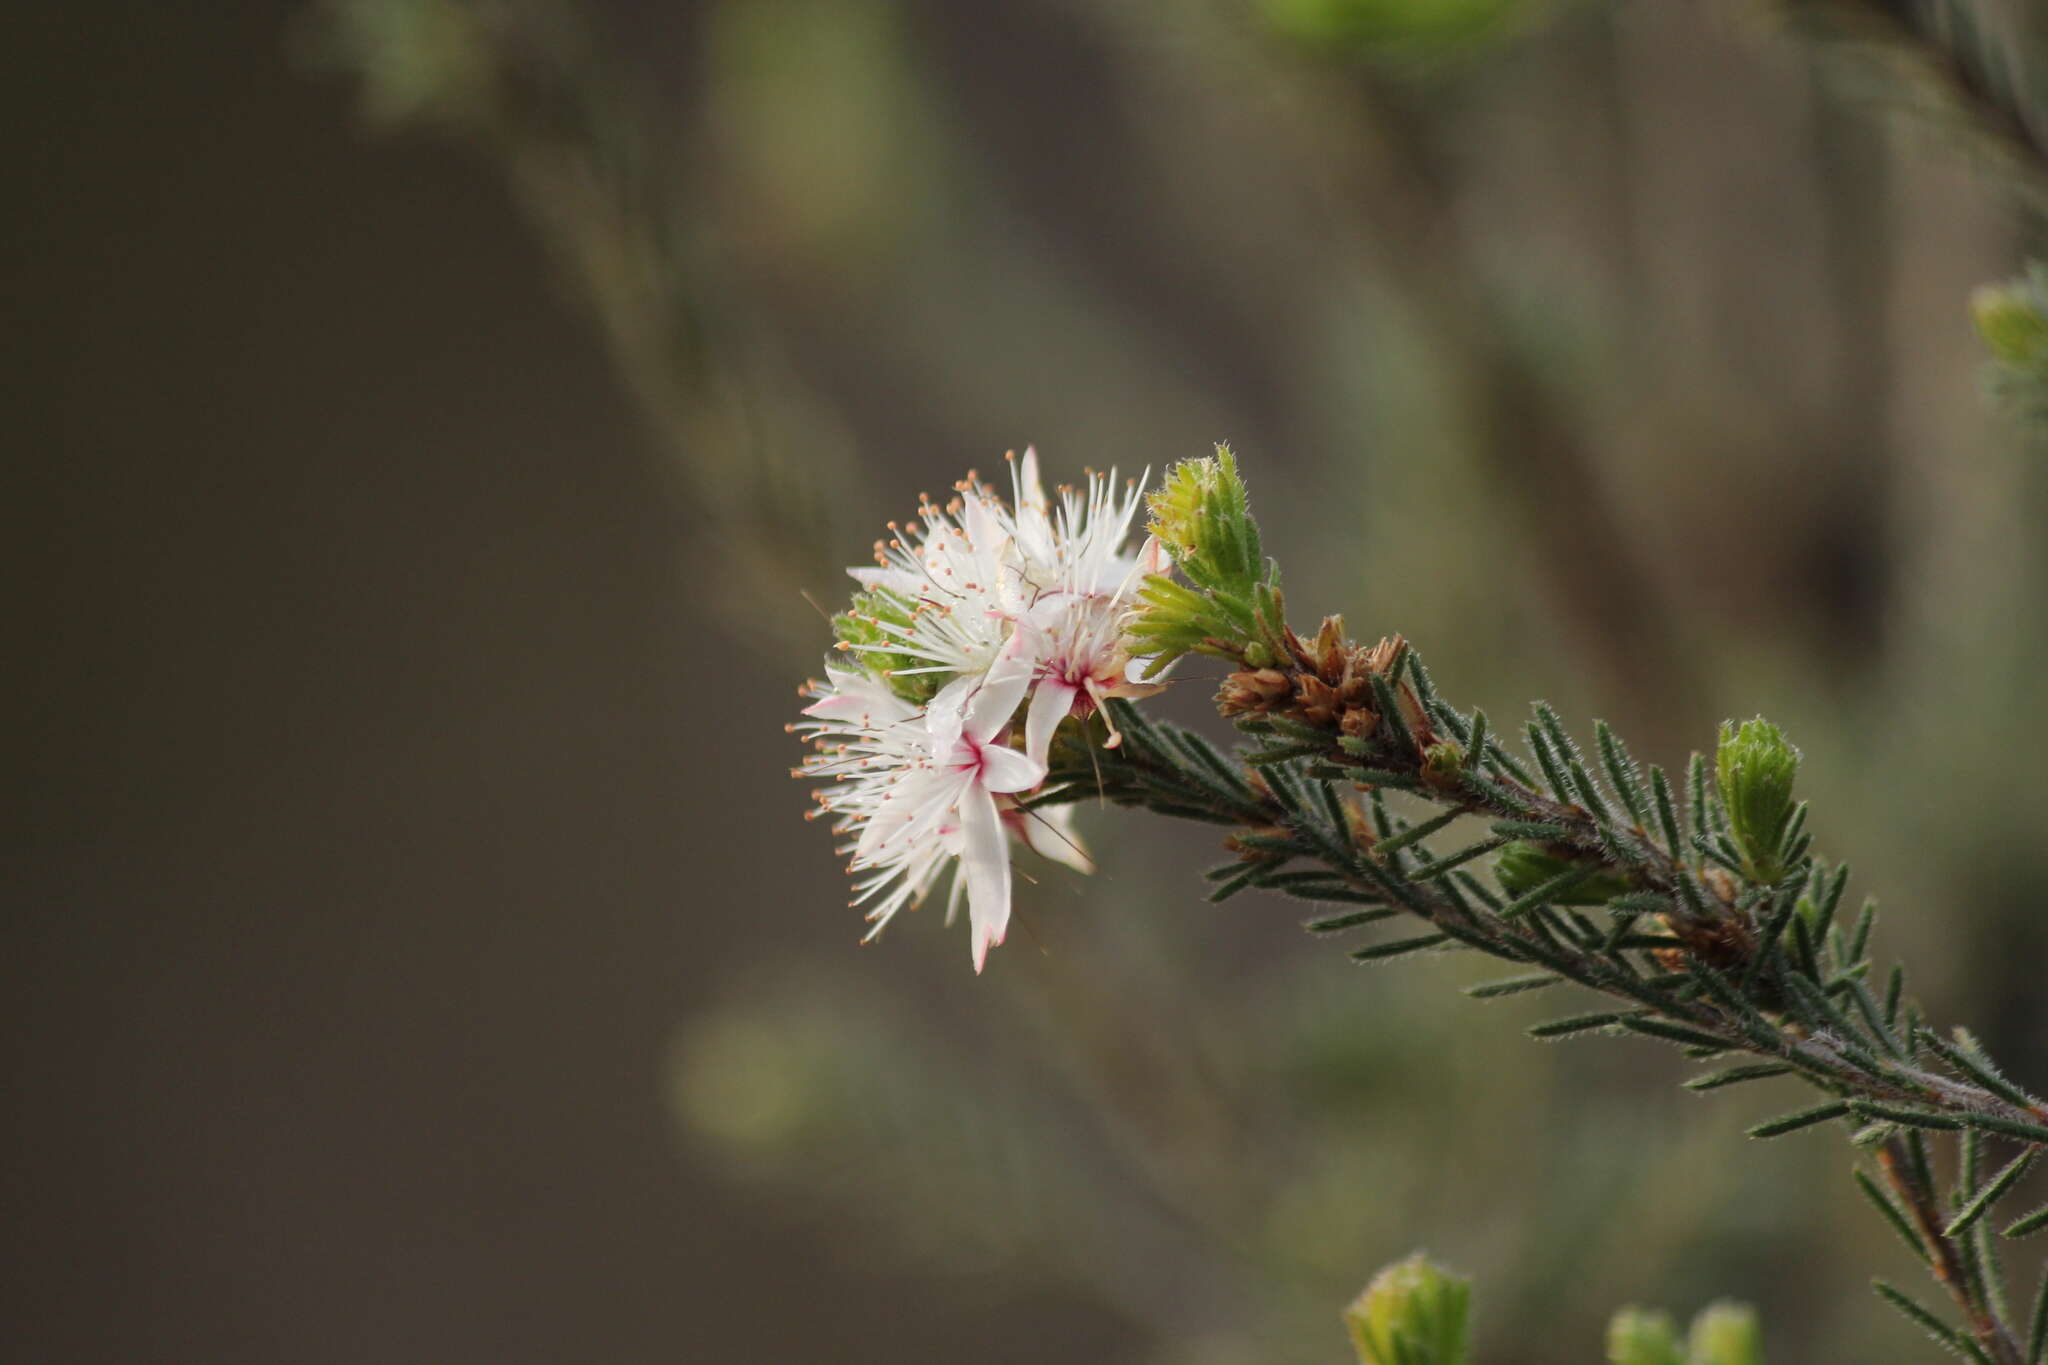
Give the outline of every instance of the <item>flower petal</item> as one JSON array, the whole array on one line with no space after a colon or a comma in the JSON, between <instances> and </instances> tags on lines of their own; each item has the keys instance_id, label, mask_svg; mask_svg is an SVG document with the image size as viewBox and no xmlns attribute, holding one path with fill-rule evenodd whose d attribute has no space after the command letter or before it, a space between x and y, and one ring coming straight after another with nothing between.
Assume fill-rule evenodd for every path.
<instances>
[{"instance_id":1,"label":"flower petal","mask_svg":"<svg viewBox=\"0 0 2048 1365\"><path fill-rule=\"evenodd\" d=\"M975 551L992 563L999 563L1010 539L1001 515L990 505L988 495L977 486L964 491L959 521ZM993 590L996 584L974 585L982 590Z\"/></svg>"},{"instance_id":2,"label":"flower petal","mask_svg":"<svg viewBox=\"0 0 2048 1365\"><path fill-rule=\"evenodd\" d=\"M1027 446L1022 458L1020 480L1020 502L1031 504L1043 508L1047 502L1041 479L1039 459L1034 446Z\"/></svg>"},{"instance_id":3,"label":"flower petal","mask_svg":"<svg viewBox=\"0 0 2048 1365\"><path fill-rule=\"evenodd\" d=\"M1072 828L1075 805L1063 804L1018 812L1013 826L1022 841L1037 854L1086 874L1093 874L1096 866L1079 837Z\"/></svg>"},{"instance_id":4,"label":"flower petal","mask_svg":"<svg viewBox=\"0 0 2048 1365\"><path fill-rule=\"evenodd\" d=\"M888 591L909 602L915 602L928 585L927 580L906 570L886 567L867 567L857 566L848 568L847 574L867 589Z\"/></svg>"},{"instance_id":5,"label":"flower petal","mask_svg":"<svg viewBox=\"0 0 2048 1365\"><path fill-rule=\"evenodd\" d=\"M1022 752L1004 745L991 744L979 748L981 763L977 784L988 793L1007 793L1025 791L1038 786L1047 775L1047 766Z\"/></svg>"},{"instance_id":6,"label":"flower petal","mask_svg":"<svg viewBox=\"0 0 2048 1365\"><path fill-rule=\"evenodd\" d=\"M1036 662L1029 657L1005 655L997 660L972 696L966 701L962 726L964 737L978 744L985 743L1010 722L1029 685Z\"/></svg>"},{"instance_id":7,"label":"flower petal","mask_svg":"<svg viewBox=\"0 0 2048 1365\"><path fill-rule=\"evenodd\" d=\"M967 884L973 961L976 972L981 973L989 947L1004 941L1010 914L1011 876L1006 840L992 795L979 787L971 789L960 802L963 837L960 874Z\"/></svg>"},{"instance_id":8,"label":"flower petal","mask_svg":"<svg viewBox=\"0 0 2048 1365\"><path fill-rule=\"evenodd\" d=\"M1033 693L1027 716L1025 753L1036 763L1042 766L1047 765L1050 741L1059 723L1071 713L1073 700L1079 691L1074 685L1048 675L1040 680Z\"/></svg>"},{"instance_id":9,"label":"flower petal","mask_svg":"<svg viewBox=\"0 0 2048 1365\"><path fill-rule=\"evenodd\" d=\"M980 680L970 675L958 678L944 686L926 707L925 722L932 743L932 753L941 762L949 761L961 738L965 714Z\"/></svg>"},{"instance_id":10,"label":"flower petal","mask_svg":"<svg viewBox=\"0 0 2048 1365\"><path fill-rule=\"evenodd\" d=\"M1171 558L1164 546L1156 536L1148 536L1137 555L1137 567L1139 572L1146 575L1166 575L1173 568Z\"/></svg>"}]
</instances>

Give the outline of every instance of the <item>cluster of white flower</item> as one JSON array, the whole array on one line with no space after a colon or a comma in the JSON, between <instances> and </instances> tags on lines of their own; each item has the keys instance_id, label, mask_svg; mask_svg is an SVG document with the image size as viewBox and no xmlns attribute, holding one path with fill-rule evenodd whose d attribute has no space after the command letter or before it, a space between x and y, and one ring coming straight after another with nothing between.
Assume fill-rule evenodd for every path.
<instances>
[{"instance_id":1,"label":"cluster of white flower","mask_svg":"<svg viewBox=\"0 0 2048 1365\"><path fill-rule=\"evenodd\" d=\"M1056 504L1042 490L1035 450L1013 463L1014 510L971 474L946 507L924 502L916 520L876 547L878 567L849 570L865 591L838 624L853 667L828 666L826 681L807 684L804 694L815 699L792 729L817 745L795 774L832 780L817 799L834 817L874 937L901 908L918 905L951 872L947 919L968 904L975 971L1007 932L1011 896L1009 838L1085 872L1093 866L1070 828L1070 805L1025 811L1021 799L1044 788L1053 733L1067 716L1088 716L1108 698L1151 694L1123 634L1144 579L1169 567L1163 550L1150 539L1137 551L1126 550L1143 480L1116 487L1114 475L1091 474L1085 489L1062 488Z\"/></svg>"}]
</instances>

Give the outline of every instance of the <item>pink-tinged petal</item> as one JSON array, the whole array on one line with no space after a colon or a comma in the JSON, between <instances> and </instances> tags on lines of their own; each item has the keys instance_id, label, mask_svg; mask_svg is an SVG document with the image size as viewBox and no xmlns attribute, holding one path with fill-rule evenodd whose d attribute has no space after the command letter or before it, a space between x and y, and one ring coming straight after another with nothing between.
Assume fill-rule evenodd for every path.
<instances>
[{"instance_id":1,"label":"pink-tinged petal","mask_svg":"<svg viewBox=\"0 0 2048 1365\"><path fill-rule=\"evenodd\" d=\"M1029 686L1035 663L1028 658L1013 656L1000 657L981 681L978 689L966 703L962 731L966 738L978 744L985 743L1009 723Z\"/></svg>"},{"instance_id":2,"label":"pink-tinged petal","mask_svg":"<svg viewBox=\"0 0 2048 1365\"><path fill-rule=\"evenodd\" d=\"M1138 557L1138 568L1141 573L1147 575L1165 575L1172 569L1172 562L1170 556L1163 545L1156 536L1148 536L1141 548Z\"/></svg>"},{"instance_id":3,"label":"pink-tinged petal","mask_svg":"<svg viewBox=\"0 0 2048 1365\"><path fill-rule=\"evenodd\" d=\"M876 688L860 688L851 691L828 694L802 710L802 714L819 719L862 722L876 728L908 718L915 713L913 708Z\"/></svg>"},{"instance_id":4,"label":"pink-tinged petal","mask_svg":"<svg viewBox=\"0 0 2048 1365\"><path fill-rule=\"evenodd\" d=\"M1013 617L1014 630L998 655L999 660L1020 660L1034 668L1045 658L1051 647L1051 642L1045 631L1034 621L1035 609L1029 609Z\"/></svg>"},{"instance_id":5,"label":"pink-tinged petal","mask_svg":"<svg viewBox=\"0 0 2048 1365\"><path fill-rule=\"evenodd\" d=\"M982 970L989 947L1003 942L1010 914L1011 876L1006 840L992 795L976 787L968 792L959 806L963 833L960 874L967 886L973 961L977 975Z\"/></svg>"},{"instance_id":6,"label":"pink-tinged petal","mask_svg":"<svg viewBox=\"0 0 2048 1365\"><path fill-rule=\"evenodd\" d=\"M1013 748L990 744L978 750L981 761L978 784L985 791L1005 794L1028 790L1039 785L1047 775L1047 765Z\"/></svg>"},{"instance_id":7,"label":"pink-tinged petal","mask_svg":"<svg viewBox=\"0 0 2048 1365\"><path fill-rule=\"evenodd\" d=\"M1015 813L1018 818L1013 826L1024 843L1039 855L1086 874L1093 874L1096 866L1072 826L1075 808L1071 803Z\"/></svg>"},{"instance_id":8,"label":"pink-tinged petal","mask_svg":"<svg viewBox=\"0 0 2048 1365\"><path fill-rule=\"evenodd\" d=\"M871 708L867 699L839 694L832 694L820 699L809 706L802 708L801 714L810 717L832 720L855 721L862 719Z\"/></svg>"},{"instance_id":9,"label":"pink-tinged petal","mask_svg":"<svg viewBox=\"0 0 2048 1365\"><path fill-rule=\"evenodd\" d=\"M1134 681L1139 675L1139 665L1135 661L1125 672L1125 678L1131 680L1100 687L1099 694L1104 697L1111 697L1129 700L1140 700L1157 695L1166 690L1167 683Z\"/></svg>"},{"instance_id":10,"label":"pink-tinged petal","mask_svg":"<svg viewBox=\"0 0 2048 1365\"><path fill-rule=\"evenodd\" d=\"M1076 686L1047 675L1036 685L1027 715L1025 751L1033 761L1042 766L1047 764L1051 738L1060 721L1070 714L1074 697L1079 693Z\"/></svg>"}]
</instances>

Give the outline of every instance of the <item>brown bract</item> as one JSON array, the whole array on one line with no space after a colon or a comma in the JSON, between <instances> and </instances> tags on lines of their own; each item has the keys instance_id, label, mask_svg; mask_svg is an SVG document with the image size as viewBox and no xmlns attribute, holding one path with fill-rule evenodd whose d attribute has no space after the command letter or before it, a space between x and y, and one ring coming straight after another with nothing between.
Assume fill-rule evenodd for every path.
<instances>
[{"instance_id":1,"label":"brown bract","mask_svg":"<svg viewBox=\"0 0 2048 1365\"><path fill-rule=\"evenodd\" d=\"M1286 657L1274 666L1242 669L1226 677L1215 699L1223 716L1279 715L1354 739L1367 740L1383 727L1371 678L1376 674L1389 680L1404 722L1419 752L1434 739L1426 713L1412 688L1404 681L1391 681L1406 646L1400 635L1385 638L1368 648L1346 638L1341 616L1326 617L1313 637L1305 639L1285 629Z\"/></svg>"},{"instance_id":2,"label":"brown bract","mask_svg":"<svg viewBox=\"0 0 2048 1365\"><path fill-rule=\"evenodd\" d=\"M1726 973L1745 968L1755 953L1755 938L1746 923L1737 917L1699 919L1688 916L1658 915L1659 926L1683 942L1684 948L1661 948L1653 951L1652 957L1668 971L1685 971L1687 955Z\"/></svg>"}]
</instances>

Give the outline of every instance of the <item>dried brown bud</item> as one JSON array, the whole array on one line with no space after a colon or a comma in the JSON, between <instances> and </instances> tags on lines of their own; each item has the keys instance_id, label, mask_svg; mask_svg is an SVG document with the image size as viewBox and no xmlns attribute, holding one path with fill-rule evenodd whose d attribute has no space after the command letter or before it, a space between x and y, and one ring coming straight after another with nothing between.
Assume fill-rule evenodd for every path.
<instances>
[{"instance_id":1,"label":"dried brown bud","mask_svg":"<svg viewBox=\"0 0 2048 1365\"><path fill-rule=\"evenodd\" d=\"M1315 726L1328 726L1335 721L1342 705L1333 689L1316 676L1305 674L1298 678L1295 689L1296 710L1302 719Z\"/></svg>"},{"instance_id":2,"label":"dried brown bud","mask_svg":"<svg viewBox=\"0 0 2048 1365\"><path fill-rule=\"evenodd\" d=\"M1354 706L1345 711L1340 722L1340 729L1343 734L1361 739L1370 736L1379 726L1379 718L1376 713L1364 707Z\"/></svg>"},{"instance_id":3,"label":"dried brown bud","mask_svg":"<svg viewBox=\"0 0 2048 1365\"><path fill-rule=\"evenodd\" d=\"M1332 683L1339 681L1342 676L1347 650L1342 617L1333 615L1325 617L1315 637L1308 647L1309 663L1322 678Z\"/></svg>"},{"instance_id":4,"label":"dried brown bud","mask_svg":"<svg viewBox=\"0 0 2048 1365\"><path fill-rule=\"evenodd\" d=\"M1686 955L1683 950L1673 947L1664 947L1651 950L1650 957L1667 972L1682 972L1686 970ZM1658 927L1668 933L1676 934L1674 923L1669 915L1659 914L1654 917Z\"/></svg>"},{"instance_id":5,"label":"dried brown bud","mask_svg":"<svg viewBox=\"0 0 2048 1365\"><path fill-rule=\"evenodd\" d=\"M1226 715L1265 711L1290 694L1291 686L1288 676L1276 669L1241 670L1226 677L1217 694L1218 708Z\"/></svg>"},{"instance_id":6,"label":"dried brown bud","mask_svg":"<svg viewBox=\"0 0 2048 1365\"><path fill-rule=\"evenodd\" d=\"M1749 963L1755 952L1753 936L1745 923L1735 918L1701 920L1660 914L1657 919L1661 928L1683 941L1684 948L1659 948L1650 955L1669 972L1686 970L1686 958L1690 956L1707 965L1723 971L1739 970Z\"/></svg>"},{"instance_id":7,"label":"dried brown bud","mask_svg":"<svg viewBox=\"0 0 2048 1365\"><path fill-rule=\"evenodd\" d=\"M1400 634L1384 638L1364 652L1365 666L1373 672L1387 675L1405 648L1405 640Z\"/></svg>"}]
</instances>

